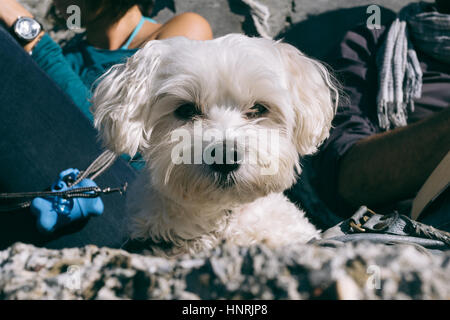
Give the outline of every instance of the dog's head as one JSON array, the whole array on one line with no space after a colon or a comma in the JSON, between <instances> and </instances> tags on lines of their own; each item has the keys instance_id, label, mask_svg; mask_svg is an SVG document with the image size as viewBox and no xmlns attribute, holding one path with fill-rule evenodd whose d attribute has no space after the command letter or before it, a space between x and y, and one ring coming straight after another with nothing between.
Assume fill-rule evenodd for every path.
<instances>
[{"instance_id":1,"label":"dog's head","mask_svg":"<svg viewBox=\"0 0 450 320\"><path fill-rule=\"evenodd\" d=\"M180 37L158 41L151 41L124 64L116 65L103 78L93 95L95 124L106 147L118 153L133 155L139 151L148 162L153 185L173 199L188 202L248 202L273 192L280 192L290 187L300 169L299 156L313 153L328 135L334 113L333 95L337 92L325 68L318 62L305 56L291 45L260 38L251 38L241 35L230 35L210 41L195 41Z\"/></svg>"}]
</instances>

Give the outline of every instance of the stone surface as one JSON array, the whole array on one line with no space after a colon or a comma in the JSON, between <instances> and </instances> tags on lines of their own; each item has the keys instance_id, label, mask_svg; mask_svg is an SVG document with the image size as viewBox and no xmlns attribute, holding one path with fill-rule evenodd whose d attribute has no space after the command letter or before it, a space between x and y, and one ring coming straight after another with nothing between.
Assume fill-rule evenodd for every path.
<instances>
[{"instance_id":1,"label":"stone surface","mask_svg":"<svg viewBox=\"0 0 450 320\"><path fill-rule=\"evenodd\" d=\"M307 54L327 62L327 55L343 36L346 30L366 21L369 16L366 11L368 6L374 3L370 0L337 0L333 1L323 0L193 0L156 0L152 16L160 23L164 23L176 15L185 12L196 12L205 17L211 24L215 37L219 37L229 33L244 33L251 36L264 36L283 40L294 45ZM44 25L54 39L62 45L74 36L75 32L66 29L65 21L58 19L51 8L52 0L17 0L27 6ZM410 2L409 0L380 0L375 3L387 9L382 11L381 18L382 22L389 21L399 9Z\"/></svg>"},{"instance_id":2,"label":"stone surface","mask_svg":"<svg viewBox=\"0 0 450 320\"><path fill-rule=\"evenodd\" d=\"M156 0L152 16L160 23L164 23L176 15L185 12L195 12L201 14L210 22L215 37L219 37L229 33L244 33L251 36L264 36L277 39L284 39L284 41L292 44L307 54L327 62L327 55L343 36L346 30L366 21L369 16L366 11L368 6L374 3L369 0L337 0L333 1L323 0L193 0ZM75 35L75 31L67 30L64 20L58 19L51 8L52 0L17 0L26 6L43 24L53 38L62 45ZM395 12L411 1L407 0L380 0L375 3L387 9L382 11L381 18L383 22L392 18ZM77 33L84 30L76 30Z\"/></svg>"},{"instance_id":3,"label":"stone surface","mask_svg":"<svg viewBox=\"0 0 450 320\"><path fill-rule=\"evenodd\" d=\"M252 17L254 11L248 3L257 3L267 7L270 14L268 32L270 36L275 37L285 30L314 16L322 14L328 11L333 11L357 7L366 7L374 3L369 0L338 0L332 1L322 0L215 0L155 0L154 16L158 22L164 23L177 14L190 11L203 15L211 24L216 37L235 32L242 32L255 35L256 30ZM49 14L52 0L17 0L26 6L49 29L54 25L55 21ZM392 10L397 11L406 4L410 2L409 0L377 0L377 4ZM363 21L368 15L361 11L359 19ZM57 30L64 26L58 25Z\"/></svg>"},{"instance_id":4,"label":"stone surface","mask_svg":"<svg viewBox=\"0 0 450 320\"><path fill-rule=\"evenodd\" d=\"M313 16L322 14L326 12L355 7L367 7L375 2L368 0L337 0L333 1L325 0L236 0L156 0L157 9L164 8L168 10L157 16L158 21L164 22L175 14L177 14L188 11L194 11L204 16L212 25L215 36L220 36L232 32L236 32L255 33L255 27L252 21L251 16L253 12L247 3L254 2L260 3L268 8L270 13L269 23L270 27L269 34L274 37L293 25L304 21ZM380 0L375 3L392 10L397 11L405 5L411 2L410 0ZM360 18L362 20L368 16L364 13Z\"/></svg>"},{"instance_id":5,"label":"stone surface","mask_svg":"<svg viewBox=\"0 0 450 320\"><path fill-rule=\"evenodd\" d=\"M77 249L49 250L18 243L4 251L0 251L0 299L7 299L432 299L450 299L450 252L435 254L409 246L386 246L364 243L344 245L336 248L311 245L282 248L274 252L263 246L244 248L222 245L210 252L192 256L183 256L176 259L169 259L128 253L124 251L92 246Z\"/></svg>"}]
</instances>

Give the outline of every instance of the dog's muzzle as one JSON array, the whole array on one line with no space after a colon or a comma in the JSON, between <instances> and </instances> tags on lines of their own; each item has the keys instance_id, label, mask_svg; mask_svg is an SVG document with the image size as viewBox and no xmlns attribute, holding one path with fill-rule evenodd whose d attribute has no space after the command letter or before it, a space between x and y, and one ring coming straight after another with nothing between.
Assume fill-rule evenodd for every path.
<instances>
[{"instance_id":1,"label":"dog's muzzle","mask_svg":"<svg viewBox=\"0 0 450 320\"><path fill-rule=\"evenodd\" d=\"M226 177L228 175L233 172L238 170L241 164L242 160L242 156L237 147L235 143L231 144L224 142L212 146L210 152L211 156L213 160L209 167L212 171L220 174Z\"/></svg>"}]
</instances>

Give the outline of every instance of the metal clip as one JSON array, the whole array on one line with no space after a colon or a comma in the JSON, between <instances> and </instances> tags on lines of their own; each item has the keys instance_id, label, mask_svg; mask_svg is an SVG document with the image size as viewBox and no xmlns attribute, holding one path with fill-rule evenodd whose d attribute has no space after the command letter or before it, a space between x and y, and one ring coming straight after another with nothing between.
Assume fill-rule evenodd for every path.
<instances>
[{"instance_id":1,"label":"metal clip","mask_svg":"<svg viewBox=\"0 0 450 320\"><path fill-rule=\"evenodd\" d=\"M361 227L361 224L357 224L353 221L350 221L349 226L350 224L350 227L357 230L361 232L365 232L366 231L365 229Z\"/></svg>"},{"instance_id":2,"label":"metal clip","mask_svg":"<svg viewBox=\"0 0 450 320\"><path fill-rule=\"evenodd\" d=\"M372 216L376 215L376 213L372 210L364 206L365 207L361 207L360 210L364 210L363 216L361 217L365 224ZM349 222L349 226L354 229L358 230L360 232L366 232L366 228L365 230L362 226L362 223L356 223L356 221L352 220Z\"/></svg>"}]
</instances>

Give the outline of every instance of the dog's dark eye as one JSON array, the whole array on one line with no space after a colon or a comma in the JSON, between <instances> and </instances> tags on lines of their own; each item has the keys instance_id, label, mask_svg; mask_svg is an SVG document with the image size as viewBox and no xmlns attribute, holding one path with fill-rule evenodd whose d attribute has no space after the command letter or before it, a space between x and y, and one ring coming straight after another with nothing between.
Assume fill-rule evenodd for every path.
<instances>
[{"instance_id":1,"label":"dog's dark eye","mask_svg":"<svg viewBox=\"0 0 450 320\"><path fill-rule=\"evenodd\" d=\"M257 103L251 109L250 107L250 111L246 113L246 116L249 118L256 118L261 116L267 113L268 111L268 110L264 105Z\"/></svg>"},{"instance_id":2,"label":"dog's dark eye","mask_svg":"<svg viewBox=\"0 0 450 320\"><path fill-rule=\"evenodd\" d=\"M192 103L185 103L180 106L176 109L174 113L176 117L182 120L190 120L196 116L201 115L200 111L196 105Z\"/></svg>"}]
</instances>

